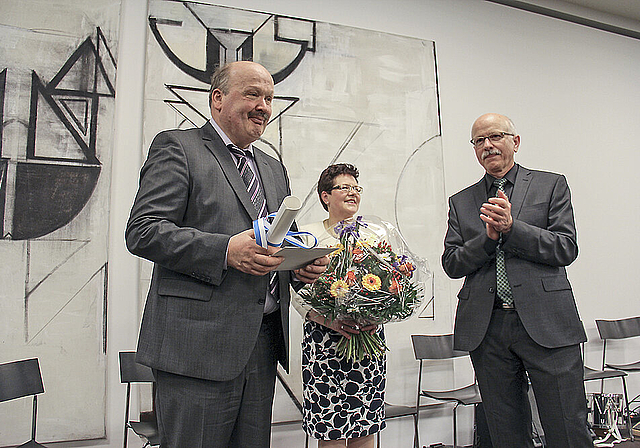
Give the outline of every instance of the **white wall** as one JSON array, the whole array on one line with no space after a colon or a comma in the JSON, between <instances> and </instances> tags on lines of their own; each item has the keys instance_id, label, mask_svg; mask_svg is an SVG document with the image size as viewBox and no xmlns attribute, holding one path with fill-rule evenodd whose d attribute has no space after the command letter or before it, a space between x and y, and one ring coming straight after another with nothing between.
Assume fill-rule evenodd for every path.
<instances>
[{"instance_id":1,"label":"white wall","mask_svg":"<svg viewBox=\"0 0 640 448\"><path fill-rule=\"evenodd\" d=\"M516 160L528 167L566 173L572 190L581 254L568 271L590 340L587 346L586 364L599 366L600 349L593 319L640 315L640 307L634 293L639 289L635 252L640 246L636 230L640 222L638 192L639 182L634 170L640 159L640 41L619 36L477 0L315 0L272 0L267 3L256 0L227 0L216 3L387 32L436 41L443 130L443 146L447 197L480 178L482 171L468 142L471 122L484 112L500 112L512 117L523 140ZM107 431L109 440L54 445L121 447L125 387L119 384L117 351L135 348L139 315L137 260L125 251L123 239L124 225L136 190L140 158L146 17L145 0L123 0L119 48L109 250L108 387ZM448 413L437 413L421 421L421 444L452 440ZM382 435L385 446L411 446L411 423L391 422ZM273 447L302 446L302 431L295 425L274 430ZM469 414L462 412L461 442L470 440ZM451 282L451 297L436 297L454 304L459 282ZM640 393L640 379L629 379L630 395ZM640 349L619 351L622 358L640 358ZM431 261L432 269L440 269L437 259ZM141 446L133 436L130 446Z\"/></svg>"}]
</instances>

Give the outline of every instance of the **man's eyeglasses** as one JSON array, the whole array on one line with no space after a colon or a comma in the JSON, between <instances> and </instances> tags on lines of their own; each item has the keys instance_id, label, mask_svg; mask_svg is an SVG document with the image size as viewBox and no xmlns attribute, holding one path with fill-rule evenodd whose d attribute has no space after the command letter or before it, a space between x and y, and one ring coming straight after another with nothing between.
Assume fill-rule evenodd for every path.
<instances>
[{"instance_id":1,"label":"man's eyeglasses","mask_svg":"<svg viewBox=\"0 0 640 448\"><path fill-rule=\"evenodd\" d=\"M479 137L470 140L471 144L476 148L479 148L483 146L486 139L490 140L492 142L498 142L503 139L505 135L514 136L514 134L505 132L501 132L497 133L484 137Z\"/></svg>"},{"instance_id":2,"label":"man's eyeglasses","mask_svg":"<svg viewBox=\"0 0 640 448\"><path fill-rule=\"evenodd\" d=\"M346 194L347 194L352 191L360 195L363 191L363 187L358 185L354 185L344 184L341 185L337 185L332 187L331 190L339 190Z\"/></svg>"}]
</instances>

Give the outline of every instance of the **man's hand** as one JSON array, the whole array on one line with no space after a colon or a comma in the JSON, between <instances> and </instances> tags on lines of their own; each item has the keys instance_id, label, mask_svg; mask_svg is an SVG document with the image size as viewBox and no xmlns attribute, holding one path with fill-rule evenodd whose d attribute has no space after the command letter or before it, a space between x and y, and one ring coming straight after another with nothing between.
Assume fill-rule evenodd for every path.
<instances>
[{"instance_id":1,"label":"man's hand","mask_svg":"<svg viewBox=\"0 0 640 448\"><path fill-rule=\"evenodd\" d=\"M314 283L325 270L329 263L329 259L326 255L322 257L317 259L312 263L302 268L295 270L294 272L297 279L307 284Z\"/></svg>"},{"instance_id":2,"label":"man's hand","mask_svg":"<svg viewBox=\"0 0 640 448\"><path fill-rule=\"evenodd\" d=\"M479 218L486 223L487 235L490 238L497 241L500 233L508 233L511 229L513 222L511 211L511 204L507 196L502 191L498 191L498 197L489 198L487 202L482 205L480 209L481 213Z\"/></svg>"},{"instance_id":3,"label":"man's hand","mask_svg":"<svg viewBox=\"0 0 640 448\"><path fill-rule=\"evenodd\" d=\"M253 228L232 236L229 241L227 256L227 266L249 274L260 276L264 275L276 269L285 258L269 256L271 252L275 252L275 250L269 251L256 244Z\"/></svg>"}]
</instances>

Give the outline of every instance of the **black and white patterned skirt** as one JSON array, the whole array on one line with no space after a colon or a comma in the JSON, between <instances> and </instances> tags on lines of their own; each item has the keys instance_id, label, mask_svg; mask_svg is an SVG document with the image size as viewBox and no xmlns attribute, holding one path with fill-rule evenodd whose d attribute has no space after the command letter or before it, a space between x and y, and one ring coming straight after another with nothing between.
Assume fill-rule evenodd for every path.
<instances>
[{"instance_id":1,"label":"black and white patterned skirt","mask_svg":"<svg viewBox=\"0 0 640 448\"><path fill-rule=\"evenodd\" d=\"M336 346L341 337L339 333L311 321L306 321L304 325L304 334L302 345L303 413L303 429L312 437L322 440L332 440L356 438L371 435L385 428L384 413L384 395L386 379L386 357L374 358L366 358L358 362L351 361L336 355ZM383 326L378 329L379 337L384 338Z\"/></svg>"}]
</instances>

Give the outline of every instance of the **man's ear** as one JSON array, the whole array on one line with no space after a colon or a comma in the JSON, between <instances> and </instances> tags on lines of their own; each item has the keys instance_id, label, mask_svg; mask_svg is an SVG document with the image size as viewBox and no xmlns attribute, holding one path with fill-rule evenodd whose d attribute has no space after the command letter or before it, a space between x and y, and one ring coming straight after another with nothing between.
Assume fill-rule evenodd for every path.
<instances>
[{"instance_id":1,"label":"man's ear","mask_svg":"<svg viewBox=\"0 0 640 448\"><path fill-rule=\"evenodd\" d=\"M213 109L220 110L223 97L223 94L220 89L214 89L211 94L211 106Z\"/></svg>"},{"instance_id":2,"label":"man's ear","mask_svg":"<svg viewBox=\"0 0 640 448\"><path fill-rule=\"evenodd\" d=\"M513 137L514 141L514 153L518 151L520 144L520 142L521 140L519 135L516 135Z\"/></svg>"}]
</instances>

